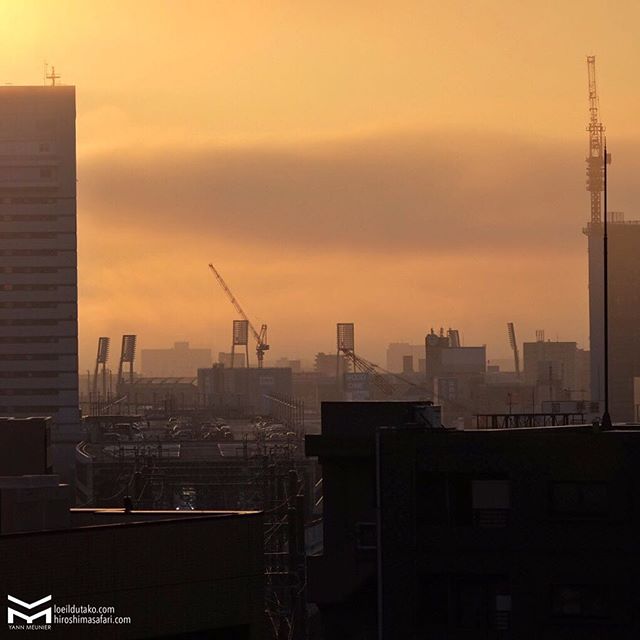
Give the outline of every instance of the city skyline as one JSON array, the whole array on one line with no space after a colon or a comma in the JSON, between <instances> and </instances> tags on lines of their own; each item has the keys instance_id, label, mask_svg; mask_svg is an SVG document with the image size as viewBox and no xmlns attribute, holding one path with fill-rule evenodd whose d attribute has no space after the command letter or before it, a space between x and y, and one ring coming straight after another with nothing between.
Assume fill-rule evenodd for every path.
<instances>
[{"instance_id":1,"label":"city skyline","mask_svg":"<svg viewBox=\"0 0 640 640\"><path fill-rule=\"evenodd\" d=\"M638 572L640 419L640 182L637 64L640 3L475 0L324 3L250 0L0 0L0 345L0 589L7 605L7 632L49 630L56 637L252 640L559 639L640 637Z\"/></svg>"},{"instance_id":2,"label":"city skyline","mask_svg":"<svg viewBox=\"0 0 640 640\"><path fill-rule=\"evenodd\" d=\"M597 54L602 113L613 155L610 206L635 218L634 142L640 132L632 116L640 99L628 82L637 43L618 26L639 14L633 3L622 3L614 17L590 2L580 13L567 7L489 3L464 13L459 2L434 9L407 2L395 11L282 5L273 10L247 5L188 3L188 12L160 3L137 3L123 21L124 3L84 7L79 3L58 3L55 8L29 2L1 4L8 18L4 42L13 54L0 66L4 82L38 84L42 59L54 63L64 82L78 87L78 178L81 371L91 366L98 335L139 334L142 347L164 346L178 339L225 350L235 314L206 269L211 260L221 269L253 320L268 323L273 356L307 356L332 347L335 321L355 321L359 351L381 364L388 342L420 340L431 326L459 327L466 344L487 344L489 358L509 358L506 322L515 321L520 341L534 338L535 330L588 347L586 242L580 231L588 216L588 194L584 191L587 109L585 54ZM476 56L461 55L471 35L477 42ZM172 35L182 47L164 53L161 45Z\"/></svg>"}]
</instances>

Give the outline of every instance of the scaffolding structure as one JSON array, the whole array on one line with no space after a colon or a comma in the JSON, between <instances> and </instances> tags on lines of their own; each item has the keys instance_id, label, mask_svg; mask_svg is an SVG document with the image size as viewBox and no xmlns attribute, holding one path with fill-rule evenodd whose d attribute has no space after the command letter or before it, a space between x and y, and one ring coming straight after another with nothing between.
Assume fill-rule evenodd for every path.
<instances>
[{"instance_id":1,"label":"scaffolding structure","mask_svg":"<svg viewBox=\"0 0 640 640\"><path fill-rule=\"evenodd\" d=\"M304 533L305 522L311 519L314 507L315 464L305 456L299 437L270 440L256 424L255 432L245 434L242 439L229 442L198 441L197 446L189 446L184 442L161 438L105 444L84 443L82 451L95 467L79 475L81 487L91 487L92 496L86 495L84 502L92 506L101 507L119 505L127 497L136 509L184 509L259 510L264 512L264 532L266 599L266 611L274 640L285 638L300 640L306 637L306 575ZM273 402L289 415L287 425L298 426L297 434L302 434L302 403L279 398Z\"/></svg>"},{"instance_id":2,"label":"scaffolding structure","mask_svg":"<svg viewBox=\"0 0 640 640\"><path fill-rule=\"evenodd\" d=\"M499 429L522 428L577 425L585 425L585 413L506 413L504 414L478 414L474 416L476 423L476 429Z\"/></svg>"}]
</instances>

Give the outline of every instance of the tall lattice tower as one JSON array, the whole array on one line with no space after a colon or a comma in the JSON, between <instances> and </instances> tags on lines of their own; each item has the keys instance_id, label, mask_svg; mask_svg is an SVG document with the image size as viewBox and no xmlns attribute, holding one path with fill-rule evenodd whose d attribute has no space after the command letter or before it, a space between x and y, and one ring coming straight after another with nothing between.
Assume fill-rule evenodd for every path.
<instances>
[{"instance_id":1,"label":"tall lattice tower","mask_svg":"<svg viewBox=\"0 0 640 640\"><path fill-rule=\"evenodd\" d=\"M587 167L587 177L586 188L590 192L591 210L590 223L596 224L601 222L601 217L603 182L603 170L604 136L605 126L600 122L599 111L599 100L597 92L596 79L595 56L587 56L590 118L587 129L589 136L589 154L586 159Z\"/></svg>"},{"instance_id":2,"label":"tall lattice tower","mask_svg":"<svg viewBox=\"0 0 640 640\"><path fill-rule=\"evenodd\" d=\"M604 125L600 122L599 103L596 84L595 56L587 56L588 73L589 119L587 129L589 140L589 147L586 159L587 167L586 171L587 175L586 187L590 194L590 218L584 230L588 238L589 302L590 366L591 401L602 401L604 390L604 336L603 307L604 301L603 252L602 197L604 182L603 160L604 148Z\"/></svg>"},{"instance_id":3,"label":"tall lattice tower","mask_svg":"<svg viewBox=\"0 0 640 640\"><path fill-rule=\"evenodd\" d=\"M640 419L640 397L636 390L636 381L640 376L640 269L640 224L636 221L625 221L622 214L608 211L608 299L609 321L608 325L609 367L608 372L610 413L614 421L628 422ZM604 348L605 344L604 313L603 195L604 181L604 127L600 120L598 95L596 87L595 57L590 55L587 59L590 118L588 126L589 148L587 163L587 189L590 195L590 219L585 230L588 240L589 283L590 371L591 400L603 402L604 396Z\"/></svg>"}]
</instances>

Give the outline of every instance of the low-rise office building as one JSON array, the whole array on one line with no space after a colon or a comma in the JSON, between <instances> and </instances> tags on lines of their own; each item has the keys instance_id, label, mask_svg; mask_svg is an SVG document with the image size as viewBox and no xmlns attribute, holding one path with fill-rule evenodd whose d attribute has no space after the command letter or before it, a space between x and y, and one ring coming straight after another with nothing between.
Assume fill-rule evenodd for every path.
<instances>
[{"instance_id":1,"label":"low-rise office building","mask_svg":"<svg viewBox=\"0 0 640 640\"><path fill-rule=\"evenodd\" d=\"M70 509L71 493L68 485L60 484L57 476L50 473L50 444L47 439L48 419L0 420L0 598L8 605L6 621L0 627L0 637L31 630L46 630L47 637L65 640L79 638L204 638L216 640L261 640L264 636L264 582L263 517L260 511L134 510L135 484L124 482L120 495L112 495L112 504L126 504L124 509ZM26 440L22 443L13 436L20 428Z\"/></svg>"},{"instance_id":2,"label":"low-rise office building","mask_svg":"<svg viewBox=\"0 0 640 640\"><path fill-rule=\"evenodd\" d=\"M215 365L212 367L198 370L198 389L200 396L200 407L216 411L220 415L250 416L258 414L267 414L271 412L272 404L270 397L291 398L293 389L293 377L291 368L266 367L262 368L227 368L221 365Z\"/></svg>"}]
</instances>

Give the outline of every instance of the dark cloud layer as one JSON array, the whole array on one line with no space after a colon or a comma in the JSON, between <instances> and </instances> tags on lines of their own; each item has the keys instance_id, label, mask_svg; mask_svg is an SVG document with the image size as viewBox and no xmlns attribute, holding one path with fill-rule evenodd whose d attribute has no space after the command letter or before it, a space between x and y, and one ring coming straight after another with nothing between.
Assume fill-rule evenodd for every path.
<instances>
[{"instance_id":1,"label":"dark cloud layer","mask_svg":"<svg viewBox=\"0 0 640 640\"><path fill-rule=\"evenodd\" d=\"M212 146L205 149L169 148L152 152L121 152L84 159L80 164L80 192L83 214L92 223L148 228L150 233L159 232L207 235L274 246L316 247L384 251L503 249L507 248L583 250L579 230L585 221L589 203L584 187L584 148L580 144L543 141L529 142L520 139L471 133L451 135L405 134L330 143L292 145L288 147L225 148ZM612 197L613 208L624 208L624 201L636 196L632 147L622 149L622 167L617 177L618 198Z\"/></svg>"}]
</instances>

